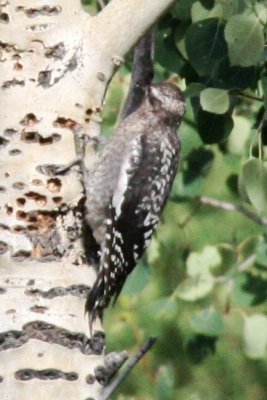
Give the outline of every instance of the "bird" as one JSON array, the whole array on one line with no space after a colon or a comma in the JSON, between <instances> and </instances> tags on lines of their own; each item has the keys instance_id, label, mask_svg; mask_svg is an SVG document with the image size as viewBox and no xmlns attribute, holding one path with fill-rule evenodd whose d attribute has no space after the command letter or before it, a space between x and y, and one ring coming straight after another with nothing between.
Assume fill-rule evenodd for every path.
<instances>
[{"instance_id":1,"label":"bird","mask_svg":"<svg viewBox=\"0 0 267 400\"><path fill-rule=\"evenodd\" d=\"M92 230L93 235L101 250L100 263L95 282L89 293L85 306L85 312L89 312L89 324L91 330L94 320L98 317L102 318L104 309L108 307L111 301L115 304L127 278L143 255L151 240L169 196L178 167L181 147L177 132L186 109L184 96L181 90L175 85L169 82L152 83L146 87L144 98L139 108L118 124L109 141L101 152L95 165L87 180L85 187L86 196L85 205L85 220Z\"/></svg>"}]
</instances>

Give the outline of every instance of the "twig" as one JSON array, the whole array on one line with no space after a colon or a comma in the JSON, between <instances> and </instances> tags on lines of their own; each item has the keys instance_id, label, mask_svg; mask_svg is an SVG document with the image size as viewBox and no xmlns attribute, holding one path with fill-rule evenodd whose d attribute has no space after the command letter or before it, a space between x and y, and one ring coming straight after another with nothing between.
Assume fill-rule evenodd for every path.
<instances>
[{"instance_id":1,"label":"twig","mask_svg":"<svg viewBox=\"0 0 267 400\"><path fill-rule=\"evenodd\" d=\"M235 93L237 97L245 98L246 99L256 101L263 103L263 98L248 94L238 91Z\"/></svg>"},{"instance_id":2,"label":"twig","mask_svg":"<svg viewBox=\"0 0 267 400\"><path fill-rule=\"evenodd\" d=\"M257 255L253 254L250 256L241 263L239 264L238 269L239 272L244 272L250 268L255 262L257 257L255 256Z\"/></svg>"},{"instance_id":3,"label":"twig","mask_svg":"<svg viewBox=\"0 0 267 400\"><path fill-rule=\"evenodd\" d=\"M153 69L154 47L154 32L155 31L151 30L143 36L136 45L134 51L133 65L133 69L131 81L128 94L125 103L123 110L121 114L121 119L125 118L139 107L143 99L145 93L145 89L151 82L153 78L154 73Z\"/></svg>"},{"instance_id":4,"label":"twig","mask_svg":"<svg viewBox=\"0 0 267 400\"><path fill-rule=\"evenodd\" d=\"M214 207L223 209L227 211L238 212L242 214L254 222L261 225L267 225L267 218L258 216L258 215L249 210L245 207L241 205L235 205L231 203L222 201L208 197L204 196L202 196L197 199L199 200L201 204L209 205Z\"/></svg>"},{"instance_id":5,"label":"twig","mask_svg":"<svg viewBox=\"0 0 267 400\"><path fill-rule=\"evenodd\" d=\"M157 340L157 337L150 337L142 346L138 352L129 360L127 365L123 371L103 390L102 400L108 400L112 394L125 379L138 362L143 358L146 353L150 350Z\"/></svg>"}]
</instances>

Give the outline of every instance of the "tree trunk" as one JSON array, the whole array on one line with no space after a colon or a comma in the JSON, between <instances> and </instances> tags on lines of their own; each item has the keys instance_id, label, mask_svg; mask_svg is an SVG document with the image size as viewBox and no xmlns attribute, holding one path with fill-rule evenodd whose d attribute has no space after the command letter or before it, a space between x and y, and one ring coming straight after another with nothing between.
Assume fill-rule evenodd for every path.
<instances>
[{"instance_id":1,"label":"tree trunk","mask_svg":"<svg viewBox=\"0 0 267 400\"><path fill-rule=\"evenodd\" d=\"M103 364L104 350L104 335L101 331L100 321L96 321L94 328L96 334L90 339L87 319L84 315L84 302L95 277L95 272L86 262L83 237L84 231L83 210L84 198L83 181L78 167L71 169L66 175L53 175L54 166L65 165L81 153L81 141L85 134L90 138L98 137L100 132L102 104L107 85L115 71L123 61L124 55L174 0L113 0L97 16L93 17L84 12L79 0L49 0L42 2L35 0L2 0L0 8L0 119L1 123L0 146L1 151L0 222L0 386L1 400L46 399L101 399L102 386L95 377L94 367ZM88 142L85 160L88 167L93 161L93 141Z\"/></svg>"}]
</instances>

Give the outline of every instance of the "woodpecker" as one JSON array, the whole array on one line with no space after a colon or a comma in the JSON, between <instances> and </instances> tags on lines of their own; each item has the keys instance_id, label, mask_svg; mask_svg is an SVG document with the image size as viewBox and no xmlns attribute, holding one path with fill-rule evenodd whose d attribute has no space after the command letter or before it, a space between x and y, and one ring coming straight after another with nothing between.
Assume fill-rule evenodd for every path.
<instances>
[{"instance_id":1,"label":"woodpecker","mask_svg":"<svg viewBox=\"0 0 267 400\"><path fill-rule=\"evenodd\" d=\"M127 277L141 258L150 242L154 231L160 220L161 215L171 190L178 166L181 147L177 132L185 112L185 103L183 95L180 89L172 84L167 82L152 84L147 87L143 102L137 110L131 114L118 125L99 157L86 185L86 220L92 230L93 234L101 249L100 265L96 280L89 294L85 308L89 315L90 330L96 317L102 317L103 311L113 299L113 305L120 293Z\"/></svg>"}]
</instances>

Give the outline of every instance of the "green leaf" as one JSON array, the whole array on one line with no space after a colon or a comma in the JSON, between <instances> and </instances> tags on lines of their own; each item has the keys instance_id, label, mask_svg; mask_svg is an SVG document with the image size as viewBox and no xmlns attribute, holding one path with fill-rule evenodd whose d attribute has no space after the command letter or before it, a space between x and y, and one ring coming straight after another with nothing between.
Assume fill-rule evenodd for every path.
<instances>
[{"instance_id":1,"label":"green leaf","mask_svg":"<svg viewBox=\"0 0 267 400\"><path fill-rule=\"evenodd\" d=\"M237 251L240 257L240 259L244 260L254 254L255 254L259 242L259 238L258 235L253 235L249 236L246 236L245 239L240 242L236 248Z\"/></svg>"},{"instance_id":2,"label":"green leaf","mask_svg":"<svg viewBox=\"0 0 267 400\"><path fill-rule=\"evenodd\" d=\"M266 354L267 342L267 317L261 314L257 314L246 318L245 321L243 333L245 348L245 352L248 357L256 359L259 358L264 358Z\"/></svg>"},{"instance_id":3,"label":"green leaf","mask_svg":"<svg viewBox=\"0 0 267 400\"><path fill-rule=\"evenodd\" d=\"M227 138L231 132L233 127L233 120L230 113L228 112L224 114L217 114L208 112L200 109L197 116L198 132L201 138L204 143L209 144L217 143Z\"/></svg>"},{"instance_id":4,"label":"green leaf","mask_svg":"<svg viewBox=\"0 0 267 400\"><path fill-rule=\"evenodd\" d=\"M216 247L210 246L206 246L202 252L192 252L187 259L186 263L187 269L187 273L190 278L185 280L182 284L178 286L177 293L178 297L184 300L189 301L194 301L201 298L205 297L212 290L214 285L214 281L212 275L212 270L221 263L221 256Z\"/></svg>"},{"instance_id":5,"label":"green leaf","mask_svg":"<svg viewBox=\"0 0 267 400\"><path fill-rule=\"evenodd\" d=\"M243 166L243 180L246 191L250 201L252 203L259 213L267 213L267 163L255 158L250 160Z\"/></svg>"},{"instance_id":6,"label":"green leaf","mask_svg":"<svg viewBox=\"0 0 267 400\"><path fill-rule=\"evenodd\" d=\"M200 95L200 101L202 108L206 111L217 114L222 114L226 113L229 107L229 96L227 91L225 90L213 88L207 88L202 91Z\"/></svg>"},{"instance_id":7,"label":"green leaf","mask_svg":"<svg viewBox=\"0 0 267 400\"><path fill-rule=\"evenodd\" d=\"M192 6L191 12L192 22L195 22L208 18L210 13L199 1L196 1Z\"/></svg>"},{"instance_id":8,"label":"green leaf","mask_svg":"<svg viewBox=\"0 0 267 400\"><path fill-rule=\"evenodd\" d=\"M235 277L234 281L234 285L232 289L231 298L231 302L235 305L237 305L241 307L249 307L253 304L254 298L254 297L253 293L249 292L246 288L248 285L248 276L245 274L239 274Z\"/></svg>"},{"instance_id":9,"label":"green leaf","mask_svg":"<svg viewBox=\"0 0 267 400\"><path fill-rule=\"evenodd\" d=\"M155 60L161 64L165 68L176 73L180 71L183 66L185 61L183 59L176 47L174 34L166 34L166 30L159 30L156 37L155 56Z\"/></svg>"},{"instance_id":10,"label":"green leaf","mask_svg":"<svg viewBox=\"0 0 267 400\"><path fill-rule=\"evenodd\" d=\"M250 67L231 66L230 62L228 57L223 58L225 59L220 60L216 63L212 72L212 78L215 86L220 88L229 89L238 89L243 90L248 88L252 88L252 89L256 86L259 73L259 68L254 66Z\"/></svg>"},{"instance_id":11,"label":"green leaf","mask_svg":"<svg viewBox=\"0 0 267 400\"><path fill-rule=\"evenodd\" d=\"M89 1L87 0L83 0L82 3L84 7L84 8L89 14L93 15L97 14L97 6L96 2Z\"/></svg>"},{"instance_id":12,"label":"green leaf","mask_svg":"<svg viewBox=\"0 0 267 400\"><path fill-rule=\"evenodd\" d=\"M213 308L208 308L198 312L193 315L190 321L190 323L195 333L200 334L202 334L208 336L216 336L220 335L223 329L223 322L220 313L215 311Z\"/></svg>"},{"instance_id":13,"label":"green leaf","mask_svg":"<svg viewBox=\"0 0 267 400\"><path fill-rule=\"evenodd\" d=\"M174 34L174 38L175 44L178 50L182 55L185 59L187 59L187 55L185 47L185 35L187 30L190 25L191 24L187 21L181 21L175 29Z\"/></svg>"},{"instance_id":14,"label":"green leaf","mask_svg":"<svg viewBox=\"0 0 267 400\"><path fill-rule=\"evenodd\" d=\"M247 6L246 4L246 0L231 0L223 1L219 0L220 4L222 8L222 17L225 19L229 19L232 15L236 14L240 14L244 11Z\"/></svg>"},{"instance_id":15,"label":"green leaf","mask_svg":"<svg viewBox=\"0 0 267 400\"><path fill-rule=\"evenodd\" d=\"M206 9L210 9L214 7L214 0L200 0L200 2Z\"/></svg>"},{"instance_id":16,"label":"green leaf","mask_svg":"<svg viewBox=\"0 0 267 400\"><path fill-rule=\"evenodd\" d=\"M185 301L195 301L204 297L208 295L212 290L214 285L214 281L212 277L211 276L201 277L203 276L199 277L194 277L196 278L187 279L178 286L176 293L179 298Z\"/></svg>"},{"instance_id":17,"label":"green leaf","mask_svg":"<svg viewBox=\"0 0 267 400\"><path fill-rule=\"evenodd\" d=\"M232 299L235 303L243 307L254 307L261 304L266 304L267 298L267 290L266 279L260 276L262 275L257 276L253 276L252 274L247 273L241 275L244 277L243 284L239 278L239 280L235 279L235 284L239 284L240 287L235 294L233 291ZM258 272L263 271L262 267L255 266L257 267L252 269Z\"/></svg>"},{"instance_id":18,"label":"green leaf","mask_svg":"<svg viewBox=\"0 0 267 400\"><path fill-rule=\"evenodd\" d=\"M207 245L209 246L204 247L203 252L192 252L187 259L186 263L187 269L187 273L190 277L203 276L211 276L211 270L213 269L221 263L221 256L219 252L216 247Z\"/></svg>"},{"instance_id":19,"label":"green leaf","mask_svg":"<svg viewBox=\"0 0 267 400\"><path fill-rule=\"evenodd\" d=\"M249 120L243 116L236 115L234 119L234 127L228 140L228 149L230 150L231 154L241 155L245 155L247 151L247 147L246 145L248 141L251 134L251 124Z\"/></svg>"},{"instance_id":20,"label":"green leaf","mask_svg":"<svg viewBox=\"0 0 267 400\"><path fill-rule=\"evenodd\" d=\"M256 65L261 59L263 55L264 43L264 34L263 29L258 19L252 16L242 15L235 15L230 18L227 23L225 29L225 38L227 42L229 52L229 56L231 65L237 65L245 67Z\"/></svg>"},{"instance_id":21,"label":"green leaf","mask_svg":"<svg viewBox=\"0 0 267 400\"><path fill-rule=\"evenodd\" d=\"M261 23L266 25L267 23L267 14L266 1L265 4L259 3L254 4L255 14L256 12L257 17Z\"/></svg>"},{"instance_id":22,"label":"green leaf","mask_svg":"<svg viewBox=\"0 0 267 400\"><path fill-rule=\"evenodd\" d=\"M240 196L243 201L250 204L250 201L247 193L246 188L244 181L243 173L241 173L238 177L238 192Z\"/></svg>"},{"instance_id":23,"label":"green leaf","mask_svg":"<svg viewBox=\"0 0 267 400\"><path fill-rule=\"evenodd\" d=\"M191 10L192 4L196 1L194 0L179 0L177 3L176 1L172 10L175 16L179 18L181 20L190 20L191 16Z\"/></svg>"},{"instance_id":24,"label":"green leaf","mask_svg":"<svg viewBox=\"0 0 267 400\"><path fill-rule=\"evenodd\" d=\"M205 85L201 83L195 83L193 82L188 85L185 92L184 93L187 98L194 97L195 97L199 96L201 92L205 87Z\"/></svg>"},{"instance_id":25,"label":"green leaf","mask_svg":"<svg viewBox=\"0 0 267 400\"><path fill-rule=\"evenodd\" d=\"M185 38L185 45L189 61L200 76L209 76L216 62L227 55L227 46L224 37L224 26L217 18L211 18L192 24L187 31Z\"/></svg>"}]
</instances>

